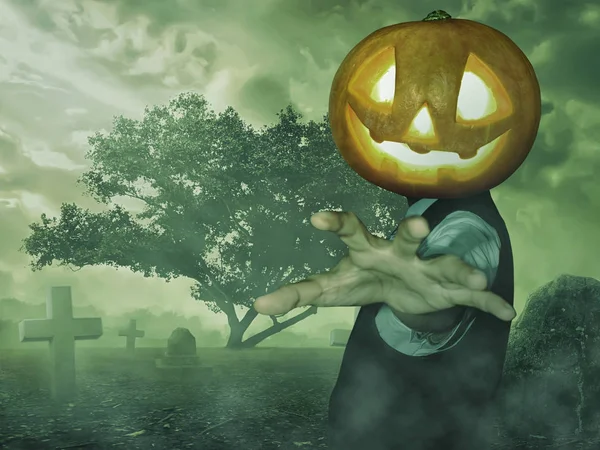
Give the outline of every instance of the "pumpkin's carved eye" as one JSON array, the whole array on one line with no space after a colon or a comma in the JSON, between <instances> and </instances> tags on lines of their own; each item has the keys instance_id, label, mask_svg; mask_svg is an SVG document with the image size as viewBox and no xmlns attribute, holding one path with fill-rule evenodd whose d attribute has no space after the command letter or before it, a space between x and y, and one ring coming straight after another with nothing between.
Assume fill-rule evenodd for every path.
<instances>
[{"instance_id":1,"label":"pumpkin's carved eye","mask_svg":"<svg viewBox=\"0 0 600 450\"><path fill-rule=\"evenodd\" d=\"M456 117L457 122L466 124L495 122L512 114L512 104L508 95L502 84L493 71L474 54L470 54L468 58L462 78L457 102Z\"/></svg>"},{"instance_id":2,"label":"pumpkin's carved eye","mask_svg":"<svg viewBox=\"0 0 600 450\"><path fill-rule=\"evenodd\" d=\"M396 74L396 70L395 65L393 65L387 69L374 85L370 97L377 102L384 103L392 103L394 99L395 94Z\"/></svg>"},{"instance_id":3,"label":"pumpkin's carved eye","mask_svg":"<svg viewBox=\"0 0 600 450\"><path fill-rule=\"evenodd\" d=\"M389 110L394 100L396 88L396 78L395 51L394 47L389 47L383 49L368 60L368 63L357 69L350 84L350 89L354 91L366 101L370 100L385 110Z\"/></svg>"},{"instance_id":4,"label":"pumpkin's carved eye","mask_svg":"<svg viewBox=\"0 0 600 450\"><path fill-rule=\"evenodd\" d=\"M483 119L493 113L497 110L497 106L493 92L488 87L483 80L471 72L464 72L461 83L457 104L457 121L470 121Z\"/></svg>"}]
</instances>

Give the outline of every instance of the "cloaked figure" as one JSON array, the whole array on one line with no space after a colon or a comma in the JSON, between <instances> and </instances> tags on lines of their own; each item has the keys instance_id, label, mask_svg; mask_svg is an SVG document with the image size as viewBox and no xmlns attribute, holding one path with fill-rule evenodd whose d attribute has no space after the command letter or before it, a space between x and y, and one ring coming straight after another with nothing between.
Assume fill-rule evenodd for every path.
<instances>
[{"instance_id":1,"label":"cloaked figure","mask_svg":"<svg viewBox=\"0 0 600 450\"><path fill-rule=\"evenodd\" d=\"M332 86L329 111L334 140L343 157L358 174L375 184L408 198L409 209L388 240L373 236L352 212L319 212L310 219L316 228L337 233L348 246L348 253L332 270L282 288L255 301L255 308L262 314L280 314L302 306L362 306L346 347L338 379L331 396L329 412L329 441L331 450L482 450L491 447L496 410L494 401L501 379L511 321L515 316L513 258L508 230L489 192L520 167L534 143L539 124L541 107L539 86L533 68L521 50L503 33L477 22L452 18L444 11L434 11L423 21L397 24L372 33L352 49L339 68Z\"/></svg>"}]
</instances>

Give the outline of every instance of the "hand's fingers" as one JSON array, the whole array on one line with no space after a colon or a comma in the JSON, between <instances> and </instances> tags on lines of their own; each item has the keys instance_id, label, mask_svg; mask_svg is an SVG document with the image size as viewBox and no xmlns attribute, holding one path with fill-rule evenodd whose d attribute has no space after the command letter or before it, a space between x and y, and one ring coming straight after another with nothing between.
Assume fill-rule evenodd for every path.
<instances>
[{"instance_id":1,"label":"hand's fingers","mask_svg":"<svg viewBox=\"0 0 600 450\"><path fill-rule=\"evenodd\" d=\"M514 308L503 299L497 295L489 291L476 291L468 289L457 289L446 291L447 299L453 304L458 305L471 306L491 314L504 321L511 321L516 315Z\"/></svg>"},{"instance_id":2,"label":"hand's fingers","mask_svg":"<svg viewBox=\"0 0 600 450\"><path fill-rule=\"evenodd\" d=\"M322 294L322 288L315 275L312 279L308 279L292 284L286 285L271 293L256 299L253 306L258 313L266 315L274 315L285 314L297 307L309 305Z\"/></svg>"},{"instance_id":3,"label":"hand's fingers","mask_svg":"<svg viewBox=\"0 0 600 450\"><path fill-rule=\"evenodd\" d=\"M335 232L346 245L353 251L367 251L372 245L371 243L374 238L368 231L365 226L355 214L351 212L324 211L314 214L311 218L311 223L317 228L322 230Z\"/></svg>"},{"instance_id":4,"label":"hand's fingers","mask_svg":"<svg viewBox=\"0 0 600 450\"><path fill-rule=\"evenodd\" d=\"M255 310L261 314L272 315L284 314L295 308L311 305L322 307L343 306L360 306L378 301L382 298L383 283L380 276L376 273L358 269L352 264L350 257L345 257L332 269L324 273L313 275L302 281L284 286L274 292L256 299L254 306Z\"/></svg>"},{"instance_id":5,"label":"hand's fingers","mask_svg":"<svg viewBox=\"0 0 600 450\"><path fill-rule=\"evenodd\" d=\"M417 250L421 243L427 236L429 233L429 227L426 220L421 217L411 217L405 219L400 222L397 233L392 242L392 250L399 256L406 258L415 257Z\"/></svg>"},{"instance_id":6,"label":"hand's fingers","mask_svg":"<svg viewBox=\"0 0 600 450\"><path fill-rule=\"evenodd\" d=\"M487 278L484 273L468 264L455 255L444 255L434 259L423 261L427 275L441 282L447 282L463 286L470 289L477 290L484 290L487 286Z\"/></svg>"}]
</instances>

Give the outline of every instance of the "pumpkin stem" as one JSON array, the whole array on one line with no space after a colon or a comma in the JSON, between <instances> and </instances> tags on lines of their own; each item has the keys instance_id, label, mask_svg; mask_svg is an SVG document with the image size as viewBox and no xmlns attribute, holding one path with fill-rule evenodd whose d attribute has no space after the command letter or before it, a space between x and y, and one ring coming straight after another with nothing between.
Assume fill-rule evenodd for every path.
<instances>
[{"instance_id":1,"label":"pumpkin stem","mask_svg":"<svg viewBox=\"0 0 600 450\"><path fill-rule=\"evenodd\" d=\"M424 21L428 21L441 20L450 19L451 17L448 13L442 10L435 10L427 15L423 20Z\"/></svg>"}]
</instances>

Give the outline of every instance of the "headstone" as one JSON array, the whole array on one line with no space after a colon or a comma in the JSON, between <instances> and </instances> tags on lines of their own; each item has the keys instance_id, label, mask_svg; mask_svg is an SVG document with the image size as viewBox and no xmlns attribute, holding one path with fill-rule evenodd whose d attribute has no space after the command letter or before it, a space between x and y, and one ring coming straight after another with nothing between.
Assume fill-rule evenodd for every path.
<instances>
[{"instance_id":1,"label":"headstone","mask_svg":"<svg viewBox=\"0 0 600 450\"><path fill-rule=\"evenodd\" d=\"M335 329L330 332L330 346L345 347L348 341L352 329ZM355 321L361 308L355 308L355 314L354 319Z\"/></svg>"},{"instance_id":2,"label":"headstone","mask_svg":"<svg viewBox=\"0 0 600 450\"><path fill-rule=\"evenodd\" d=\"M129 355L133 355L135 351L135 344L136 338L141 338L145 336L145 332L141 330L137 330L136 323L136 319L130 319L128 327L124 328L119 331L119 336L126 337L126 350Z\"/></svg>"},{"instance_id":3,"label":"headstone","mask_svg":"<svg viewBox=\"0 0 600 450\"><path fill-rule=\"evenodd\" d=\"M19 325L20 342L48 341L50 346L51 382L51 391L54 398L61 401L71 400L75 395L75 340L96 339L102 336L102 322L100 318L73 318L73 313L71 289L68 285L61 287L52 287L46 302L47 312L47 319L33 319L23 320Z\"/></svg>"},{"instance_id":4,"label":"headstone","mask_svg":"<svg viewBox=\"0 0 600 450\"><path fill-rule=\"evenodd\" d=\"M531 435L546 437L545 444L562 445L558 440L560 436L570 438L574 436L595 435L600 427L600 318L600 281L590 278L563 275L542 287L530 296L524 310L511 332L504 376L504 422L506 433L521 440Z\"/></svg>"},{"instance_id":5,"label":"headstone","mask_svg":"<svg viewBox=\"0 0 600 450\"><path fill-rule=\"evenodd\" d=\"M173 357L196 357L196 340L192 333L186 328L177 328L172 333L168 340L167 347L166 356Z\"/></svg>"},{"instance_id":6,"label":"headstone","mask_svg":"<svg viewBox=\"0 0 600 450\"><path fill-rule=\"evenodd\" d=\"M156 366L160 369L192 369L199 366L199 359L196 353L196 342L195 338L187 328L176 328L172 333L168 340L166 353L163 358L156 359Z\"/></svg>"}]
</instances>

